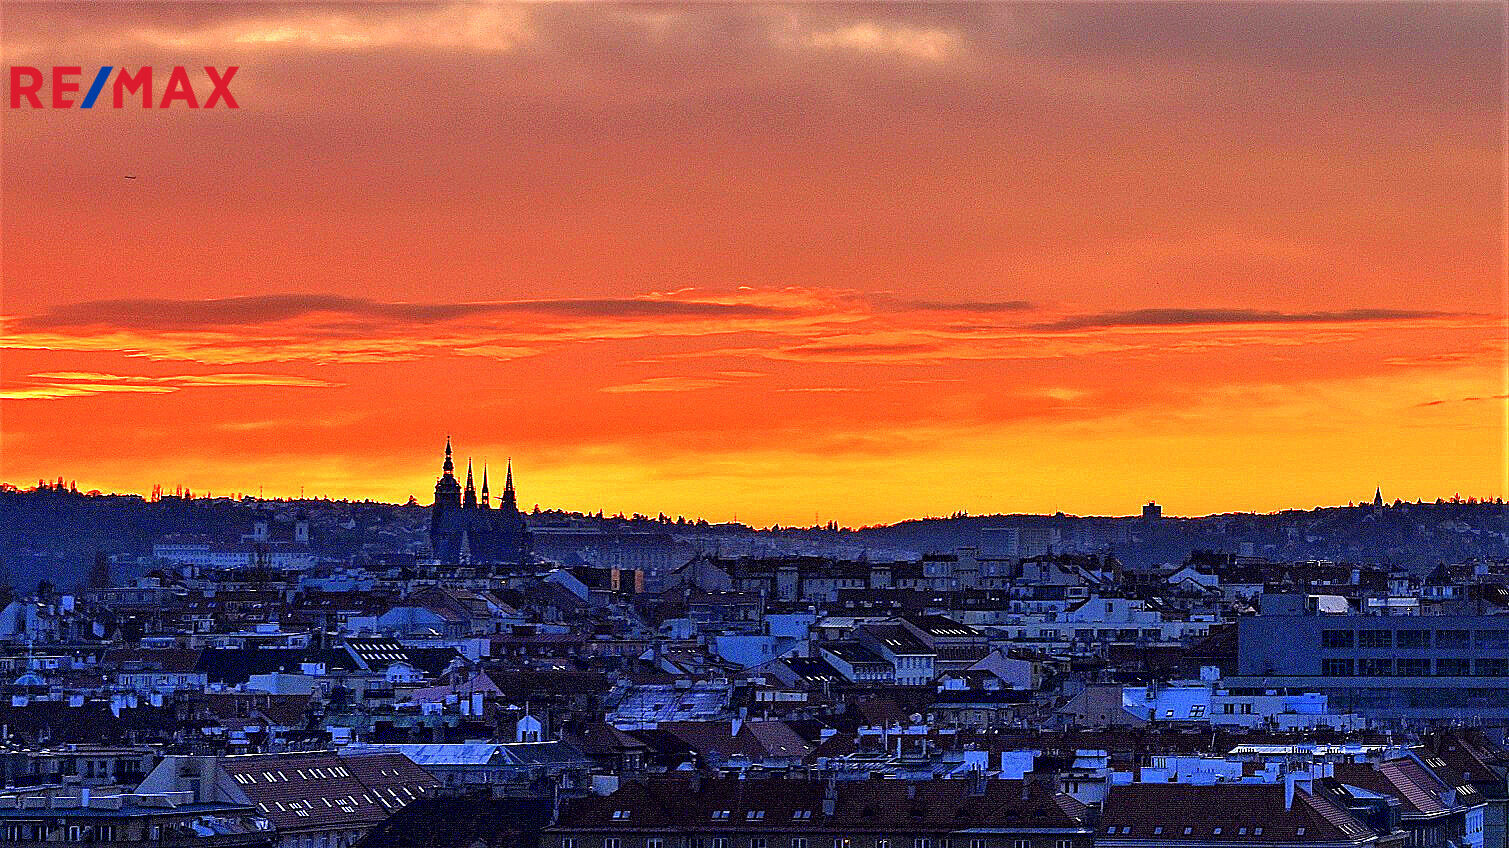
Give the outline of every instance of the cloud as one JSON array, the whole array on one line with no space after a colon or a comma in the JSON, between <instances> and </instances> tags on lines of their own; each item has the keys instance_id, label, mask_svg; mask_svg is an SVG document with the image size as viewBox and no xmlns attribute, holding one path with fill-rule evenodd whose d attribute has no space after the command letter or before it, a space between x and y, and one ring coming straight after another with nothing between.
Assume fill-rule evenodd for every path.
<instances>
[{"instance_id":1,"label":"cloud","mask_svg":"<svg viewBox=\"0 0 1509 848\"><path fill-rule=\"evenodd\" d=\"M179 53L223 53L230 49L317 52L344 52L392 49L457 50L484 54L510 52L531 44L538 36L528 10L519 5L466 3L420 6L378 3L342 11L338 6L288 7L223 6L217 9L185 10L181 5L164 14L138 8L123 14L91 14L89 19L77 21L73 38L88 39L93 46L107 45L114 48L167 50ZM25 33L6 45L22 53L60 46L57 34Z\"/></svg>"},{"instance_id":2,"label":"cloud","mask_svg":"<svg viewBox=\"0 0 1509 848\"><path fill-rule=\"evenodd\" d=\"M1038 307L1033 301L1022 300L984 301L961 301L957 302L918 300L895 301L900 308L925 312L964 312L984 314L1009 313L1030 311Z\"/></svg>"},{"instance_id":3,"label":"cloud","mask_svg":"<svg viewBox=\"0 0 1509 848\"><path fill-rule=\"evenodd\" d=\"M334 388L341 384L318 379L291 375L244 373L226 373L203 375L179 375L157 376L124 375L96 372L55 371L29 374L25 384L0 389L0 399L15 400L59 399L104 394L166 394L193 387L273 387Z\"/></svg>"},{"instance_id":4,"label":"cloud","mask_svg":"<svg viewBox=\"0 0 1509 848\"><path fill-rule=\"evenodd\" d=\"M1450 404L1469 403L1488 401L1504 400L1509 399L1509 393L1483 396L1470 396L1458 398L1438 399L1420 403L1415 405L1421 407L1432 407Z\"/></svg>"},{"instance_id":5,"label":"cloud","mask_svg":"<svg viewBox=\"0 0 1509 848\"><path fill-rule=\"evenodd\" d=\"M767 376L764 372L746 371L722 371L712 375L696 376L677 375L669 376L652 376L630 383L603 387L600 391L611 394L685 392L720 387L742 380Z\"/></svg>"},{"instance_id":6,"label":"cloud","mask_svg":"<svg viewBox=\"0 0 1509 848\"><path fill-rule=\"evenodd\" d=\"M1031 325L1032 330L1057 331L1141 327L1188 327L1226 325L1298 324L1328 324L1413 321L1465 317L1464 313L1442 311L1364 308L1332 311L1288 312L1235 308L1147 308L1142 309L1083 314Z\"/></svg>"},{"instance_id":7,"label":"cloud","mask_svg":"<svg viewBox=\"0 0 1509 848\"><path fill-rule=\"evenodd\" d=\"M453 303L380 302L369 299L320 294L281 294L200 300L150 299L122 299L90 301L54 307L38 315L19 320L16 325L23 330L43 330L89 326L104 326L149 330L193 330L264 324L318 315L335 315L416 324L431 324L478 316L532 313L571 317L617 318L668 317L768 317L794 314L792 308L752 303L663 300L644 298L532 300Z\"/></svg>"},{"instance_id":8,"label":"cloud","mask_svg":"<svg viewBox=\"0 0 1509 848\"><path fill-rule=\"evenodd\" d=\"M97 300L51 307L37 314L6 319L0 346L17 349L111 351L150 358L220 364L303 360L323 362L370 363L453 354L508 359L534 355L553 346L575 342L759 332L806 336L821 326L864 319L865 309L845 293L793 288L769 289L740 288L723 294L688 290L620 298L580 298L448 303L391 302L329 294L281 294L194 300L160 298Z\"/></svg>"},{"instance_id":9,"label":"cloud","mask_svg":"<svg viewBox=\"0 0 1509 848\"><path fill-rule=\"evenodd\" d=\"M0 348L112 352L158 360L224 365L257 362L377 363L463 355L505 361L539 355L565 346L617 341L657 340L660 351L634 361L641 364L703 358L748 359L861 364L1044 359L1103 354L1202 352L1247 345L1287 345L1348 341L1367 325L1482 327L1487 316L1447 311L1364 308L1324 311L1284 311L1243 308L1155 308L1082 314L1035 322L1018 316L1039 308L1027 300L912 300L842 289L741 287L722 291L689 288L624 297L457 302L407 302L318 293L243 296L197 300L162 298L112 299L58 305L0 322ZM606 392L682 391L708 387L679 378L609 387ZM700 343L697 339L735 340L735 346ZM1126 330L1166 331L1140 339ZM696 379L727 380L726 374Z\"/></svg>"},{"instance_id":10,"label":"cloud","mask_svg":"<svg viewBox=\"0 0 1509 848\"><path fill-rule=\"evenodd\" d=\"M943 62L957 57L963 49L962 40L958 32L938 27L921 27L882 21L864 20L833 28L808 32L804 39L806 45L823 50L894 56L907 59L934 62Z\"/></svg>"}]
</instances>

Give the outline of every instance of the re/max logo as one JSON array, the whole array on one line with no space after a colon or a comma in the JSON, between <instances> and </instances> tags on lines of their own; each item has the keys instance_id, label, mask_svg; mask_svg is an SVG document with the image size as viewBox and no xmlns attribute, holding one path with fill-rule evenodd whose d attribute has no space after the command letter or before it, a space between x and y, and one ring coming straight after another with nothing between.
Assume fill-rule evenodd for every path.
<instances>
[{"instance_id":1,"label":"re/max logo","mask_svg":"<svg viewBox=\"0 0 1509 848\"><path fill-rule=\"evenodd\" d=\"M114 108L123 108L128 102L139 103L141 108L168 108L181 104L189 108L239 108L229 86L239 67L228 66L222 70L212 66L203 66L204 77L197 86L185 66L175 66L168 70L160 100L154 101L154 67L144 66L133 71L123 67L118 69L107 102ZM114 66L99 67L82 98L75 101L73 96L81 91L83 69L78 66L52 66L49 75L37 67L11 66L9 76L9 108L22 108L24 102L30 108L94 108L104 92L112 74L117 71ZM43 96L44 83L50 82L48 97ZM202 102L198 94L207 90L207 95Z\"/></svg>"}]
</instances>

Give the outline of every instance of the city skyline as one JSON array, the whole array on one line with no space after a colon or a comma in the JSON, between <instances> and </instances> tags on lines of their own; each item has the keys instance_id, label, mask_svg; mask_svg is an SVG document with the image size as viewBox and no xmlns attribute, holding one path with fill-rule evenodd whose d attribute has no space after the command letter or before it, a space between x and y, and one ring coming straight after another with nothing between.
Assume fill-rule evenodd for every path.
<instances>
[{"instance_id":1,"label":"city skyline","mask_svg":"<svg viewBox=\"0 0 1509 848\"><path fill-rule=\"evenodd\" d=\"M1503 101L1502 9L1491 4L770 6L723 7L411 5L350 10L333 5L159 7L9 4L3 43L8 65L235 66L236 110L7 110L3 197L3 480L19 483L66 474L86 489L145 492L165 481L211 490L426 500L439 439L455 432L463 456L520 462L522 502L803 525L816 514L855 526L956 511L1126 514L1152 498L1181 516L1359 501L1381 483L1389 498L1504 497Z\"/></svg>"},{"instance_id":2,"label":"city skyline","mask_svg":"<svg viewBox=\"0 0 1509 848\"><path fill-rule=\"evenodd\" d=\"M815 512L812 525L799 521L762 523L738 518L737 513L727 517L686 513L652 507L608 508L519 500L516 507L521 514L540 512L618 518L740 524L753 530L826 528L831 524L843 531L895 525L911 521L999 517L1147 519L1151 508L1157 518L1200 519L1231 515L1272 515L1368 506L1392 507L1396 505L1426 504L1503 505L1503 498L1459 492L1432 498L1420 497L1409 499L1383 495L1381 483L1370 498L1349 499L1348 503L1293 505L1266 511L1234 509L1205 513L1174 513L1154 498L1125 511L1100 513L1063 509L1050 512L998 511L962 509L915 514L884 522L844 522L829 513ZM366 503L396 506L410 504L430 510L439 498L439 485L448 478L455 481L465 478L468 498L480 491L480 501L468 499L467 506L495 510L514 503L513 458L505 459L504 499L489 502L488 464L457 455L456 465L445 469L436 477L435 496L421 497L422 491L397 499L316 493L218 491L182 484L154 484L148 491L108 491L86 488L64 475L49 479L40 477L34 485L0 480L0 486L26 491L53 489L105 497L138 496L153 501L166 497L227 500L267 503Z\"/></svg>"}]
</instances>

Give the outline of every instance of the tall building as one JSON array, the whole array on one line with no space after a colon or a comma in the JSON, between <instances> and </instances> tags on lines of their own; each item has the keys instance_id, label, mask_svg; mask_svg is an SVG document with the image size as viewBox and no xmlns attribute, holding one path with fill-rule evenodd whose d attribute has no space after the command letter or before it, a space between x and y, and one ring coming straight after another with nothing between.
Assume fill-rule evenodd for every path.
<instances>
[{"instance_id":1,"label":"tall building","mask_svg":"<svg viewBox=\"0 0 1509 848\"><path fill-rule=\"evenodd\" d=\"M447 438L441 477L437 480L430 524L431 553L442 563L453 564L481 563L523 565L530 559L530 537L526 523L518 508L510 461L507 468L504 491L497 509L492 508L486 467L483 468L480 493L475 486L472 465L469 459L464 487L456 480L451 441Z\"/></svg>"},{"instance_id":2,"label":"tall building","mask_svg":"<svg viewBox=\"0 0 1509 848\"><path fill-rule=\"evenodd\" d=\"M1238 675L1224 679L1229 689L1314 691L1327 696L1333 712L1362 714L1372 720L1401 722L1509 720L1509 616L1472 614L1409 615L1364 615L1348 612L1329 613L1309 595L1266 594L1261 597L1261 614L1238 619Z\"/></svg>"}]
</instances>

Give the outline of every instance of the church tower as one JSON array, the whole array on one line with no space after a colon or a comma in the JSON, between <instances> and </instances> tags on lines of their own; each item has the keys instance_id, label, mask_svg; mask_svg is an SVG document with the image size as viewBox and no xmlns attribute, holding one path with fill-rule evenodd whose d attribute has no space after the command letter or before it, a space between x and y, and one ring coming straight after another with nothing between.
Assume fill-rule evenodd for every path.
<instances>
[{"instance_id":1,"label":"church tower","mask_svg":"<svg viewBox=\"0 0 1509 848\"><path fill-rule=\"evenodd\" d=\"M460 509L462 496L461 487L455 477L451 443L450 438L447 437L441 477L437 480L430 522L430 535L432 549L437 558L446 561L454 559L455 553L447 526L450 517Z\"/></svg>"},{"instance_id":2,"label":"church tower","mask_svg":"<svg viewBox=\"0 0 1509 848\"><path fill-rule=\"evenodd\" d=\"M450 507L459 507L461 503L461 487L455 478L451 442L447 436L442 473L435 487L435 499L434 504L437 511L443 506Z\"/></svg>"},{"instance_id":3,"label":"church tower","mask_svg":"<svg viewBox=\"0 0 1509 848\"><path fill-rule=\"evenodd\" d=\"M470 509L478 507L477 493L474 482L472 463L471 459L469 458L464 494L463 507Z\"/></svg>"},{"instance_id":4,"label":"church tower","mask_svg":"<svg viewBox=\"0 0 1509 848\"><path fill-rule=\"evenodd\" d=\"M484 468L480 493L480 506L484 509L490 509L490 500L488 480L488 475L486 463L484 461Z\"/></svg>"},{"instance_id":5,"label":"church tower","mask_svg":"<svg viewBox=\"0 0 1509 848\"><path fill-rule=\"evenodd\" d=\"M517 511L516 496L513 479L511 462L511 458L507 460L505 486L502 502L502 508L507 510Z\"/></svg>"}]
</instances>

